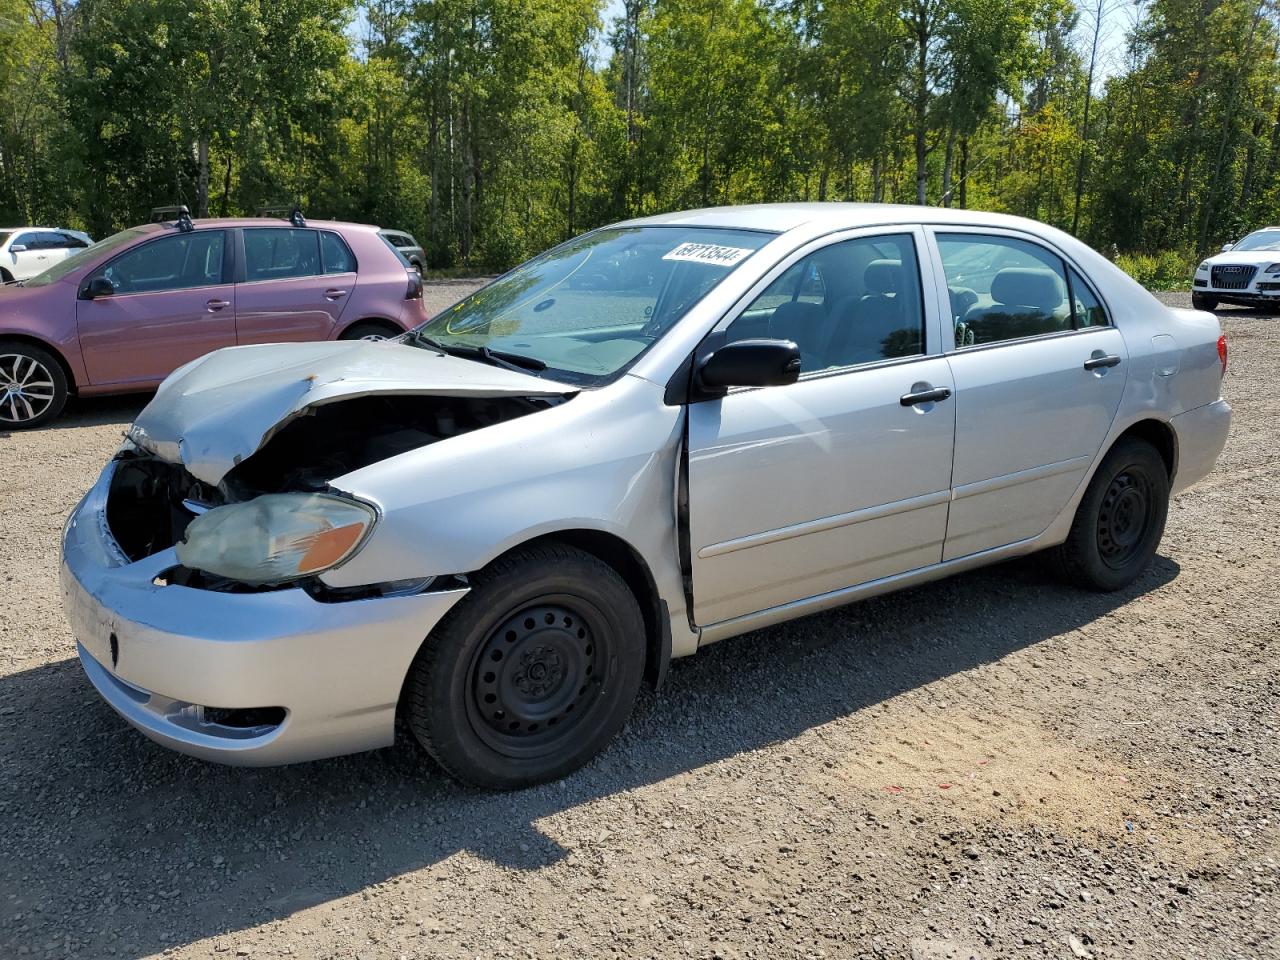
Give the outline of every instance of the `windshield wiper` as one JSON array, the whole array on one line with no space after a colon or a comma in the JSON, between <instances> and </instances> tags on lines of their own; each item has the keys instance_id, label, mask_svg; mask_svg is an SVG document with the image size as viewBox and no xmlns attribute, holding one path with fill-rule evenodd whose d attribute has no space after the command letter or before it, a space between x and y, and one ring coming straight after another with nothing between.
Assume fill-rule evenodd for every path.
<instances>
[{"instance_id":1,"label":"windshield wiper","mask_svg":"<svg viewBox=\"0 0 1280 960\"><path fill-rule=\"evenodd\" d=\"M442 356L449 355L478 361L520 372L546 370L547 364L539 359L508 351L496 350L483 346L472 346L457 344L445 344L415 329L408 335L411 341L438 351Z\"/></svg>"}]
</instances>

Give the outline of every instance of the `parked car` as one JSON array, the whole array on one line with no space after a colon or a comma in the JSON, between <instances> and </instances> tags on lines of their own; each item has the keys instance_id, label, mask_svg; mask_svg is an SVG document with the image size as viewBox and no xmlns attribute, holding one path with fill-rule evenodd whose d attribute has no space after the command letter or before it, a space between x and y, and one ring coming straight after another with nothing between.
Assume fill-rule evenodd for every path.
<instances>
[{"instance_id":1,"label":"parked car","mask_svg":"<svg viewBox=\"0 0 1280 960\"><path fill-rule=\"evenodd\" d=\"M7 284L28 279L64 260L93 243L90 236L84 232L62 228L31 227L0 228L0 283Z\"/></svg>"},{"instance_id":2,"label":"parked car","mask_svg":"<svg viewBox=\"0 0 1280 960\"><path fill-rule=\"evenodd\" d=\"M426 256L424 248L409 234L401 231L383 230L382 234L386 239L405 259L410 266L421 276L425 270Z\"/></svg>"},{"instance_id":3,"label":"parked car","mask_svg":"<svg viewBox=\"0 0 1280 960\"><path fill-rule=\"evenodd\" d=\"M34 427L56 418L71 392L82 396L152 390L175 368L221 347L283 341L384 338L399 335L426 319L421 280L381 238L375 226L329 222L309 226L299 213L290 220L246 219L191 220L182 209L178 220L130 228L82 250L0 295L0 427Z\"/></svg>"},{"instance_id":4,"label":"parked car","mask_svg":"<svg viewBox=\"0 0 1280 960\"><path fill-rule=\"evenodd\" d=\"M1223 244L1222 252L1204 260L1197 266L1193 280L1192 302L1195 309L1212 310L1222 303L1259 307L1274 307L1280 303L1280 227L1265 227L1251 233L1235 244Z\"/></svg>"},{"instance_id":5,"label":"parked car","mask_svg":"<svg viewBox=\"0 0 1280 960\"><path fill-rule=\"evenodd\" d=\"M398 715L447 772L472 784L508 789L560 777L590 760L624 724L643 679L660 685L670 659L749 630L1038 550L1052 549L1070 580L1096 590L1121 590L1143 574L1161 539L1170 497L1210 471L1226 439L1231 409L1220 396L1227 344L1212 314L1167 308L1106 259L1065 233L1026 219L961 210L878 205L803 204L711 209L631 221L580 236L511 271L398 341L257 346L213 353L172 374L64 528L62 578L66 609L88 677L111 706L148 737L187 754L235 764L280 764L392 744ZM623 264L586 290L565 283L588 262ZM955 273L980 278L979 289L955 287ZM995 274L969 268L1001 254Z\"/></svg>"}]
</instances>

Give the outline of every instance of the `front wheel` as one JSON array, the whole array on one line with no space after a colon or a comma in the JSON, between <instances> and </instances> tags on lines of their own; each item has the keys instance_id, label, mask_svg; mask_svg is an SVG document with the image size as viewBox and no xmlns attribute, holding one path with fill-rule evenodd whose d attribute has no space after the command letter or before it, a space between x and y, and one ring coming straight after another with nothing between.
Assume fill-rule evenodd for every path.
<instances>
[{"instance_id":1,"label":"front wheel","mask_svg":"<svg viewBox=\"0 0 1280 960\"><path fill-rule=\"evenodd\" d=\"M339 340L355 340L378 341L389 339L400 335L403 331L387 323L375 321L361 321L353 324L339 335Z\"/></svg>"},{"instance_id":2,"label":"front wheel","mask_svg":"<svg viewBox=\"0 0 1280 960\"><path fill-rule=\"evenodd\" d=\"M406 682L406 717L414 736L449 774L466 783L491 789L515 789L560 778L588 762L614 737L629 716L644 673L645 627L637 601L618 573L593 555L562 544L549 544L523 549L503 558L471 578L471 592L444 618L421 647Z\"/></svg>"},{"instance_id":3,"label":"front wheel","mask_svg":"<svg viewBox=\"0 0 1280 960\"><path fill-rule=\"evenodd\" d=\"M1164 460L1151 444L1135 438L1127 438L1117 442L1100 464L1079 506L1068 538L1058 549L1059 560L1066 575L1080 586L1099 591L1116 591L1135 581L1151 561L1162 537L1168 510L1170 479Z\"/></svg>"},{"instance_id":4,"label":"front wheel","mask_svg":"<svg viewBox=\"0 0 1280 960\"><path fill-rule=\"evenodd\" d=\"M65 406L69 392L67 378L59 362L45 350L24 342L0 341L0 428L24 429L37 427L57 417Z\"/></svg>"},{"instance_id":5,"label":"front wheel","mask_svg":"<svg viewBox=\"0 0 1280 960\"><path fill-rule=\"evenodd\" d=\"M1193 292L1191 297L1193 308L1197 310L1212 311L1216 309L1219 303L1218 299L1204 294Z\"/></svg>"}]
</instances>

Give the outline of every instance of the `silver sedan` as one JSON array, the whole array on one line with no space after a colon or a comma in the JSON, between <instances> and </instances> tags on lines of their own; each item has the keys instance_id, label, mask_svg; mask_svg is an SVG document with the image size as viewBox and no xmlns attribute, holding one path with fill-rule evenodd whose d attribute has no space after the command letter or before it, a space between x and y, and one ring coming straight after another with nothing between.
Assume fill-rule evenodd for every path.
<instances>
[{"instance_id":1,"label":"silver sedan","mask_svg":"<svg viewBox=\"0 0 1280 960\"><path fill-rule=\"evenodd\" d=\"M84 667L97 690L131 724L158 743L210 760L261 766L391 745L398 715L444 770L472 784L509 789L559 777L588 762L624 724L642 682L660 685L670 659L749 630L1034 551L1053 549L1067 578L1088 589L1118 591L1141 576L1160 543L1170 497L1210 471L1227 437L1231 408L1219 397L1227 344L1212 314L1166 308L1101 255L1066 234L1030 220L958 210L877 205L801 204L699 210L621 223L571 240L498 279L398 341L261 345L220 350L179 369L166 381L64 529L62 587Z\"/></svg>"}]
</instances>

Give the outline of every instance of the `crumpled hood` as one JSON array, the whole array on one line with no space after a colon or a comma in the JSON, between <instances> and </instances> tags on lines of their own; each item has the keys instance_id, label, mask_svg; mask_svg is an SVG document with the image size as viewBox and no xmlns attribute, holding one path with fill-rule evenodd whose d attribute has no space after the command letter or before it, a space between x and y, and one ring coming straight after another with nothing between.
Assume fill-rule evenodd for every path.
<instances>
[{"instance_id":1,"label":"crumpled hood","mask_svg":"<svg viewBox=\"0 0 1280 960\"><path fill-rule=\"evenodd\" d=\"M231 469L256 451L285 424L314 407L369 395L427 395L464 397L559 396L577 392L576 387L394 341L331 341L234 347L215 351L180 368L168 377L138 417L128 435L133 442L167 461L183 464L196 479L216 485Z\"/></svg>"}]
</instances>

